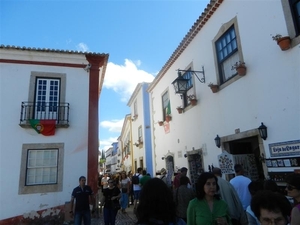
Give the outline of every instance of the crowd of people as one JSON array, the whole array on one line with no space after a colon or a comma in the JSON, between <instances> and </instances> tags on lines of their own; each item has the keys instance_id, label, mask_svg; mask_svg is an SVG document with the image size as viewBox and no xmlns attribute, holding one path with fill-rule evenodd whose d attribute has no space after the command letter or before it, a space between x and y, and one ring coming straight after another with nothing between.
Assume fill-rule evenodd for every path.
<instances>
[{"instance_id":1,"label":"crowd of people","mask_svg":"<svg viewBox=\"0 0 300 225\"><path fill-rule=\"evenodd\" d=\"M137 225L154 225L158 224L175 225L295 225L300 225L300 174L293 173L286 177L286 181L287 185L284 193L280 190L275 182L271 180L257 181L252 181L244 175L244 171L242 165L237 164L234 166L235 172L235 177L228 181L222 175L221 169L214 167L211 172L204 172L200 174L195 185L195 189L192 188L191 182L187 175L188 169L185 167L181 168L173 178L171 183L167 178L167 170L162 167L160 175L152 178L146 171L141 168L137 169L136 173L127 172L122 172L109 177L107 173L99 178L98 187L102 192L101 207L103 207L103 216L105 225L114 225L116 220L116 216L119 210L125 214L127 208L133 205L135 214L137 219ZM79 182L79 186L73 190L71 202L72 207L76 198L75 212L71 211L71 215L75 217L75 224L82 224L78 222L83 220L85 225L90 225L90 198L93 194L92 190L85 184L85 177L80 177Z\"/></svg>"}]
</instances>

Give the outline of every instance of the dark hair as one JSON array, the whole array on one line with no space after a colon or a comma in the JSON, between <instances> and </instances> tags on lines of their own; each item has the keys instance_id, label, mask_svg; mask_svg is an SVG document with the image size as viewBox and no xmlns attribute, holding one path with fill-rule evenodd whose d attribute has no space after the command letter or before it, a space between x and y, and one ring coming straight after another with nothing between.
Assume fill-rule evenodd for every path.
<instances>
[{"instance_id":1,"label":"dark hair","mask_svg":"<svg viewBox=\"0 0 300 225\"><path fill-rule=\"evenodd\" d=\"M279 193L274 192L267 190L263 190L265 191L260 191L255 195L253 197L251 201L251 208L257 218L259 219L261 215L260 214L261 209L265 209L272 212L277 212L275 213L281 212L285 219L290 215L291 209L291 205L285 196Z\"/></svg>"},{"instance_id":2,"label":"dark hair","mask_svg":"<svg viewBox=\"0 0 300 225\"><path fill-rule=\"evenodd\" d=\"M150 178L145 184L142 189L140 193L140 198L139 203L137 209L137 214L138 224L142 223L143 224L151 224L151 220L160 220L165 224L172 223L176 223L176 207L171 189L166 185L164 181L158 178Z\"/></svg>"},{"instance_id":3,"label":"dark hair","mask_svg":"<svg viewBox=\"0 0 300 225\"><path fill-rule=\"evenodd\" d=\"M235 172L235 173L239 173L243 171L243 169L242 165L238 164L235 164L234 168Z\"/></svg>"},{"instance_id":4,"label":"dark hair","mask_svg":"<svg viewBox=\"0 0 300 225\"><path fill-rule=\"evenodd\" d=\"M143 176L147 174L146 170L142 170L142 174Z\"/></svg>"},{"instance_id":5,"label":"dark hair","mask_svg":"<svg viewBox=\"0 0 300 225\"><path fill-rule=\"evenodd\" d=\"M264 189L263 187L263 183L260 181L251 181L248 186L248 189L250 193L252 196L256 194L258 191L262 191Z\"/></svg>"},{"instance_id":6,"label":"dark hair","mask_svg":"<svg viewBox=\"0 0 300 225\"><path fill-rule=\"evenodd\" d=\"M206 183L208 179L214 178L216 183L216 192L220 191L219 190L219 186L217 180L217 179L214 175L214 174L207 172L203 172L199 177L196 184L196 195L199 200L201 200L205 197L204 186ZM218 199L219 199L219 196L217 195L214 196Z\"/></svg>"},{"instance_id":7,"label":"dark hair","mask_svg":"<svg viewBox=\"0 0 300 225\"><path fill-rule=\"evenodd\" d=\"M185 172L189 170L185 167L183 167L179 170L182 172Z\"/></svg>"},{"instance_id":8,"label":"dark hair","mask_svg":"<svg viewBox=\"0 0 300 225\"><path fill-rule=\"evenodd\" d=\"M296 187L296 189L300 190L300 174L293 173L289 175L286 178L286 183Z\"/></svg>"},{"instance_id":9,"label":"dark hair","mask_svg":"<svg viewBox=\"0 0 300 225\"><path fill-rule=\"evenodd\" d=\"M79 178L79 182L81 179L86 179L86 177L84 176L80 176Z\"/></svg>"},{"instance_id":10,"label":"dark hair","mask_svg":"<svg viewBox=\"0 0 300 225\"><path fill-rule=\"evenodd\" d=\"M213 174L216 175L222 176L222 172L220 168L216 167L214 167L212 171Z\"/></svg>"},{"instance_id":11,"label":"dark hair","mask_svg":"<svg viewBox=\"0 0 300 225\"><path fill-rule=\"evenodd\" d=\"M186 176L181 176L180 179L180 185L187 185L189 182L189 178Z\"/></svg>"},{"instance_id":12,"label":"dark hair","mask_svg":"<svg viewBox=\"0 0 300 225\"><path fill-rule=\"evenodd\" d=\"M269 190L275 192L280 192L278 186L276 182L272 180L265 180L263 184L263 189L265 190Z\"/></svg>"},{"instance_id":13,"label":"dark hair","mask_svg":"<svg viewBox=\"0 0 300 225\"><path fill-rule=\"evenodd\" d=\"M139 173L143 170L142 169L140 166L137 170L138 174Z\"/></svg>"}]
</instances>

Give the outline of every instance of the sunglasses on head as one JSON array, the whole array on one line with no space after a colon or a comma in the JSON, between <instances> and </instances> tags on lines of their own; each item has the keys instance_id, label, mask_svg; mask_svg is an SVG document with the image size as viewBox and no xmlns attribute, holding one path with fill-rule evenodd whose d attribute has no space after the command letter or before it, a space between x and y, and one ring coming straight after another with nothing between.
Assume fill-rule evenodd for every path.
<instances>
[{"instance_id":1,"label":"sunglasses on head","mask_svg":"<svg viewBox=\"0 0 300 225\"><path fill-rule=\"evenodd\" d=\"M287 188L286 186L287 190L292 191L292 190L297 189L297 188L291 185L287 185Z\"/></svg>"}]
</instances>

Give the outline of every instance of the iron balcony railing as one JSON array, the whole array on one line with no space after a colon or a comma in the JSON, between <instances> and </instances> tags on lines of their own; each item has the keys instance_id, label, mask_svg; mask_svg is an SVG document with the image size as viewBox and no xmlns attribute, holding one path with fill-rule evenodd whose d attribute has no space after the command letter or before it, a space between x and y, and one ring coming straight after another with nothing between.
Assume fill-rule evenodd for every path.
<instances>
[{"instance_id":1,"label":"iron balcony railing","mask_svg":"<svg viewBox=\"0 0 300 225\"><path fill-rule=\"evenodd\" d=\"M20 125L21 126L25 126L30 124L29 120L31 119L48 120L56 120L56 126L59 127L68 127L69 125L69 103L44 102L22 102L21 104Z\"/></svg>"}]
</instances>

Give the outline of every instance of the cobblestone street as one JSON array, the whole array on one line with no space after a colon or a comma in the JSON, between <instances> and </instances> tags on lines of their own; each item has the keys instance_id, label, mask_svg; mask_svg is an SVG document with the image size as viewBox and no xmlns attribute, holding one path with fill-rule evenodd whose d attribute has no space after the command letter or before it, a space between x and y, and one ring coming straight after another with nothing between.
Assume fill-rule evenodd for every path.
<instances>
[{"instance_id":1,"label":"cobblestone street","mask_svg":"<svg viewBox=\"0 0 300 225\"><path fill-rule=\"evenodd\" d=\"M136 222L136 218L134 213L133 212L133 206L130 206L132 207L126 209L126 213L123 214L120 209L118 212L116 220L116 225L134 225ZM99 213L99 218L93 218L92 221L92 225L104 225L103 214L102 212L100 215Z\"/></svg>"}]
</instances>

